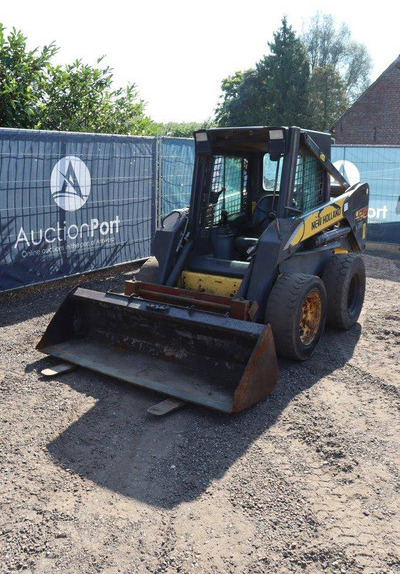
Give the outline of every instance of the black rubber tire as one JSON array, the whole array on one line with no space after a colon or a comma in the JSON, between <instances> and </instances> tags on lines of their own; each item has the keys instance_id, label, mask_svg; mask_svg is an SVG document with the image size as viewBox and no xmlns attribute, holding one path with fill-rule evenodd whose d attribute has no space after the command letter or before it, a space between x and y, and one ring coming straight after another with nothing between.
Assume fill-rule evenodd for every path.
<instances>
[{"instance_id":1,"label":"black rubber tire","mask_svg":"<svg viewBox=\"0 0 400 574\"><path fill-rule=\"evenodd\" d=\"M268 301L265 316L265 322L271 325L278 356L296 360L306 360L314 351L324 330L326 314L327 300L324 284L319 277L300 273L284 273L277 280L271 291ZM320 307L316 318L315 333L312 340L306 345L302 340L300 334L300 327L303 306L307 297L314 297Z\"/></svg>"},{"instance_id":2,"label":"black rubber tire","mask_svg":"<svg viewBox=\"0 0 400 574\"><path fill-rule=\"evenodd\" d=\"M159 265L158 260L154 257L150 257L142 266L136 275L136 280L139 281L151 283L157 283L158 277Z\"/></svg>"},{"instance_id":3,"label":"black rubber tire","mask_svg":"<svg viewBox=\"0 0 400 574\"><path fill-rule=\"evenodd\" d=\"M362 257L357 254L340 254L333 255L326 265L322 274L322 279L325 285L328 300L327 311L327 325L330 327L343 330L349 329L356 324L361 312L364 300L366 280L365 265Z\"/></svg>"}]
</instances>

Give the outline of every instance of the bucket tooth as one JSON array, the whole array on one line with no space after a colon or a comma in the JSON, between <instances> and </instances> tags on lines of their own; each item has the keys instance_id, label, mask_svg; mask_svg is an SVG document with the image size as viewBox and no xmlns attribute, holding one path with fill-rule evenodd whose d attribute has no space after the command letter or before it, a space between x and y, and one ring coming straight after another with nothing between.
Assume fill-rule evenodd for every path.
<instances>
[{"instance_id":1,"label":"bucket tooth","mask_svg":"<svg viewBox=\"0 0 400 574\"><path fill-rule=\"evenodd\" d=\"M76 365L74 365L67 363L61 363L54 366L47 368L43 369L41 372L42 375L46 377L54 377L58 375L66 373L76 369Z\"/></svg>"},{"instance_id":2,"label":"bucket tooth","mask_svg":"<svg viewBox=\"0 0 400 574\"><path fill-rule=\"evenodd\" d=\"M162 401L148 408L147 411L150 414L157 416L164 416L180 408L186 404L185 402L180 400L170 398Z\"/></svg>"}]
</instances>

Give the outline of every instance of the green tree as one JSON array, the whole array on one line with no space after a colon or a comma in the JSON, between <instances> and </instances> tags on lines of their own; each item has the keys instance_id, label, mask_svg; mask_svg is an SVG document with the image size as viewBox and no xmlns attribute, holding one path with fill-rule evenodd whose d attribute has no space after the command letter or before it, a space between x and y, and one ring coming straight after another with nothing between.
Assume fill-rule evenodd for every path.
<instances>
[{"instance_id":1,"label":"green tree","mask_svg":"<svg viewBox=\"0 0 400 574\"><path fill-rule=\"evenodd\" d=\"M331 16L317 13L310 21L300 39L284 17L280 29L274 33L272 42L268 43L270 52L258 62L253 69L238 72L222 81L221 87L222 93L220 102L217 107L215 118L219 126L238 125L284 124L295 124L319 130L328 130L336 120L347 108L368 86L371 67L371 60L365 46L352 40L350 30L346 24L337 25Z\"/></svg>"},{"instance_id":2,"label":"green tree","mask_svg":"<svg viewBox=\"0 0 400 574\"><path fill-rule=\"evenodd\" d=\"M350 104L369 86L372 63L365 45L352 40L350 28L345 24L337 25L330 14L321 14L317 12L310 20L302 34L301 39L306 48L310 63L311 75L316 69L331 67L340 78L344 86L345 96Z\"/></svg>"},{"instance_id":3,"label":"green tree","mask_svg":"<svg viewBox=\"0 0 400 574\"><path fill-rule=\"evenodd\" d=\"M262 125L266 123L267 113L267 101L264 93L262 77L259 75L256 69L250 69L243 72L239 71L223 80L221 86L223 94L223 100L217 107L215 119L219 126L233 126Z\"/></svg>"},{"instance_id":4,"label":"green tree","mask_svg":"<svg viewBox=\"0 0 400 574\"><path fill-rule=\"evenodd\" d=\"M38 128L38 116L43 99L50 66L51 59L58 50L53 43L40 49L28 50L26 42L26 38L21 32L13 28L10 33L6 36L4 26L0 23L0 125L4 127L21 128Z\"/></svg>"},{"instance_id":5,"label":"green tree","mask_svg":"<svg viewBox=\"0 0 400 574\"><path fill-rule=\"evenodd\" d=\"M272 54L265 57L257 65L258 74L263 78L269 113L269 123L275 125L300 125L305 127L309 123L308 98L309 64L305 49L301 41L296 35L293 29L287 22L287 18L285 17L279 30L273 34L274 41L268 44Z\"/></svg>"},{"instance_id":6,"label":"green tree","mask_svg":"<svg viewBox=\"0 0 400 574\"><path fill-rule=\"evenodd\" d=\"M346 94L346 87L340 76L333 66L329 65L322 67L315 67L310 78L309 87L309 106L311 118L311 125L313 129L324 131L328 131L334 123L337 118L345 111L348 105Z\"/></svg>"},{"instance_id":7,"label":"green tree","mask_svg":"<svg viewBox=\"0 0 400 574\"><path fill-rule=\"evenodd\" d=\"M235 125L297 124L304 125L309 121L307 98L308 92L309 64L304 47L285 17L282 21L281 26L273 35L273 41L268 44L270 53L257 62L255 68L242 72L238 72L222 81L222 101L218 106L216 112L216 120L220 126Z\"/></svg>"},{"instance_id":8,"label":"green tree","mask_svg":"<svg viewBox=\"0 0 400 574\"><path fill-rule=\"evenodd\" d=\"M25 36L21 32L14 29L6 36L4 27L0 24L0 125L4 127L97 132L122 134L153 135L158 127L145 113L145 104L140 98L135 84L129 84L124 88L114 88L113 72L110 67L101 65L103 58L98 59L96 66L90 66L78 60L69 65L55 66L51 61L58 49L53 43L41 49L28 50Z\"/></svg>"},{"instance_id":9,"label":"green tree","mask_svg":"<svg viewBox=\"0 0 400 574\"><path fill-rule=\"evenodd\" d=\"M97 66L90 66L78 60L69 65L52 67L43 87L44 97L41 103L41 111L39 117L39 124L42 129L112 133L117 134L146 134L153 133L156 129L155 125L144 113L144 102L139 99L138 92L134 84L130 84L125 88L113 89L113 73L110 67L100 67L103 57L97 60Z\"/></svg>"},{"instance_id":10,"label":"green tree","mask_svg":"<svg viewBox=\"0 0 400 574\"><path fill-rule=\"evenodd\" d=\"M211 120L207 120L204 122L169 122L162 124L157 124L157 129L156 131L157 135L173 137L189 138L193 138L193 132L200 129L203 129L212 127L212 123Z\"/></svg>"}]
</instances>

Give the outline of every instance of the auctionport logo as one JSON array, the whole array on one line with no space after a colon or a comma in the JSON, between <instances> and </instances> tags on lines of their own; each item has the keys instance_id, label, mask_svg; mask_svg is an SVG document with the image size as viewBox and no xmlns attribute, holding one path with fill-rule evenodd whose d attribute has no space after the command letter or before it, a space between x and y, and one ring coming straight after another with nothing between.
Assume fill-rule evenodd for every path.
<instances>
[{"instance_id":1,"label":"auctionport logo","mask_svg":"<svg viewBox=\"0 0 400 574\"><path fill-rule=\"evenodd\" d=\"M65 156L56 163L51 173L50 184L52 196L56 204L65 211L75 211L81 208L86 202L89 196L91 188L91 178L89 170L84 162L79 158L75 156Z\"/></svg>"},{"instance_id":2,"label":"auctionport logo","mask_svg":"<svg viewBox=\"0 0 400 574\"><path fill-rule=\"evenodd\" d=\"M62 220L58 217L49 227L37 229L25 229L22 225L17 233L14 248L20 250L23 258L30 256L43 255L65 251L73 251L116 242L116 237L120 232L120 216L115 214L112 218L103 221L94 216L79 224L69 222L67 217ZM60 159L53 168L50 178L50 190L55 203L66 212L73 212L79 210L86 202L91 192L91 176L86 164L78 157L70 155ZM69 217L74 219L73 215Z\"/></svg>"},{"instance_id":3,"label":"auctionport logo","mask_svg":"<svg viewBox=\"0 0 400 574\"><path fill-rule=\"evenodd\" d=\"M333 164L338 170L342 175L342 176L346 178L350 185L353 185L360 182L360 172L355 164L347 160L336 160ZM335 181L331 177L331 182Z\"/></svg>"}]
</instances>

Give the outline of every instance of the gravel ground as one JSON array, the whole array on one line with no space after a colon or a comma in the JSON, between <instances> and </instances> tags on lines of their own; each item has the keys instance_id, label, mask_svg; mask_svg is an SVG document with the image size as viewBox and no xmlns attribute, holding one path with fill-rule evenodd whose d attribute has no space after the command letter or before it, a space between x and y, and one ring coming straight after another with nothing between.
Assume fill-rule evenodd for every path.
<instances>
[{"instance_id":1,"label":"gravel ground","mask_svg":"<svg viewBox=\"0 0 400 574\"><path fill-rule=\"evenodd\" d=\"M360 323L347 333L327 332L315 355L306 364L280 363L281 375L275 391L266 401L239 415L228 417L190 405L159 420L146 413L146 408L159 401L159 395L80 369L51 380L41 378L40 370L56 361L45 357L33 349L54 312L76 279L0 296L0 390L1 509L0 524L0 572L71 573L233 573L242 574L304 572L387 574L400 572L397 465L398 459L398 388L400 380L400 259L365 256L368 274L367 297ZM121 276L110 270L90 277L91 286L102 291L122 285Z\"/></svg>"}]
</instances>

